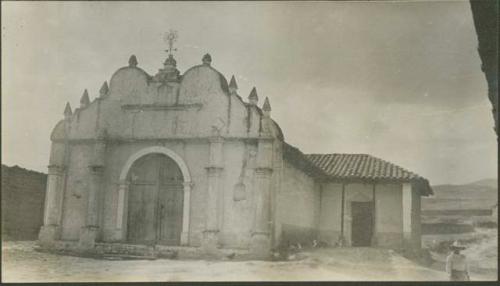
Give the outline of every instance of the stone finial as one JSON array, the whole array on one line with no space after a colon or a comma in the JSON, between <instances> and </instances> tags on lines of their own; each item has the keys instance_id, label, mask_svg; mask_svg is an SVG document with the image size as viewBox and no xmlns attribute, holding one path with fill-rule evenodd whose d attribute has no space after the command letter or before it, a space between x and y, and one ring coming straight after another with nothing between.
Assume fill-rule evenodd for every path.
<instances>
[{"instance_id":1,"label":"stone finial","mask_svg":"<svg viewBox=\"0 0 500 286\"><path fill-rule=\"evenodd\" d=\"M234 75L233 75L230 80L229 87L229 89L230 93L234 93L236 92L238 88Z\"/></svg>"},{"instance_id":2,"label":"stone finial","mask_svg":"<svg viewBox=\"0 0 500 286\"><path fill-rule=\"evenodd\" d=\"M262 109L265 113L269 114L271 110L271 108L268 97L266 97L263 105Z\"/></svg>"},{"instance_id":3,"label":"stone finial","mask_svg":"<svg viewBox=\"0 0 500 286\"><path fill-rule=\"evenodd\" d=\"M107 82L108 81L105 81L99 91L100 93L100 97L102 98L106 96L109 90L109 88Z\"/></svg>"},{"instance_id":4,"label":"stone finial","mask_svg":"<svg viewBox=\"0 0 500 286\"><path fill-rule=\"evenodd\" d=\"M203 64L207 65L211 65L212 60L211 55L207 53L207 54L204 55L202 59Z\"/></svg>"},{"instance_id":5,"label":"stone finial","mask_svg":"<svg viewBox=\"0 0 500 286\"><path fill-rule=\"evenodd\" d=\"M256 105L258 101L258 97L257 92L255 87L254 86L250 93L248 97L249 101L252 105Z\"/></svg>"},{"instance_id":6,"label":"stone finial","mask_svg":"<svg viewBox=\"0 0 500 286\"><path fill-rule=\"evenodd\" d=\"M72 114L72 110L69 102L67 102L67 103L64 110L64 115L66 118L71 116Z\"/></svg>"},{"instance_id":7,"label":"stone finial","mask_svg":"<svg viewBox=\"0 0 500 286\"><path fill-rule=\"evenodd\" d=\"M89 95L87 89L85 89L83 94L80 100L80 107L83 108L87 107L90 103L90 100Z\"/></svg>"},{"instance_id":8,"label":"stone finial","mask_svg":"<svg viewBox=\"0 0 500 286\"><path fill-rule=\"evenodd\" d=\"M129 59L129 67L135 67L139 64L138 63L137 59L135 55L131 55Z\"/></svg>"}]
</instances>

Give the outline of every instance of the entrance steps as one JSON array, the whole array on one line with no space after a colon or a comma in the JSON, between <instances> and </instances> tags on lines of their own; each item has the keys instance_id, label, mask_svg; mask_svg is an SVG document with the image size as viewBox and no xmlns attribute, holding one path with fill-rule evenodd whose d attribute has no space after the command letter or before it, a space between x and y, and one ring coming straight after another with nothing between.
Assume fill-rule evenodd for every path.
<instances>
[{"instance_id":1,"label":"entrance steps","mask_svg":"<svg viewBox=\"0 0 500 286\"><path fill-rule=\"evenodd\" d=\"M117 243L96 243L94 249L82 249L78 247L78 241L54 241L50 247L43 247L39 248L40 251L49 252L66 255L73 255L92 258L111 260L144 260L167 259L202 259L207 258L209 259L224 260L228 259L235 260L245 259L249 253L248 249L229 249L225 248L217 249L217 253L208 255L201 247L181 246L149 245L144 245Z\"/></svg>"}]
</instances>

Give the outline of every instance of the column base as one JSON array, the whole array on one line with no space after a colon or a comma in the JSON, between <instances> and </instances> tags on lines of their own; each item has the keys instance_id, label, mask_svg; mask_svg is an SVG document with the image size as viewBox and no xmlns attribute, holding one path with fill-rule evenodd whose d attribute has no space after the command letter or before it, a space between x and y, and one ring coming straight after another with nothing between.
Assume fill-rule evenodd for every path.
<instances>
[{"instance_id":1,"label":"column base","mask_svg":"<svg viewBox=\"0 0 500 286\"><path fill-rule=\"evenodd\" d=\"M265 232L254 232L252 235L251 239L250 248L250 256L255 259L261 259L265 260L270 259L271 255L271 245L270 240L269 233Z\"/></svg>"},{"instance_id":2,"label":"column base","mask_svg":"<svg viewBox=\"0 0 500 286\"><path fill-rule=\"evenodd\" d=\"M59 239L60 233L60 226L56 225L45 225L41 227L38 238L39 240L42 245L49 245L53 244L53 242Z\"/></svg>"},{"instance_id":3,"label":"column base","mask_svg":"<svg viewBox=\"0 0 500 286\"><path fill-rule=\"evenodd\" d=\"M373 247L378 246L378 239L376 234L373 234L372 238L371 239L371 246Z\"/></svg>"},{"instance_id":4,"label":"column base","mask_svg":"<svg viewBox=\"0 0 500 286\"><path fill-rule=\"evenodd\" d=\"M92 249L95 247L95 243L99 227L95 226L86 226L81 228L80 234L79 245L78 243L79 248L84 250L88 249Z\"/></svg>"},{"instance_id":5,"label":"column base","mask_svg":"<svg viewBox=\"0 0 500 286\"><path fill-rule=\"evenodd\" d=\"M218 241L218 231L214 230L210 230L209 232L208 230L203 232L203 238L201 246L203 251L206 255L213 256L219 254Z\"/></svg>"},{"instance_id":6,"label":"column base","mask_svg":"<svg viewBox=\"0 0 500 286\"><path fill-rule=\"evenodd\" d=\"M184 246L188 246L189 244L189 233L187 232L182 232L181 235L181 245Z\"/></svg>"}]
</instances>

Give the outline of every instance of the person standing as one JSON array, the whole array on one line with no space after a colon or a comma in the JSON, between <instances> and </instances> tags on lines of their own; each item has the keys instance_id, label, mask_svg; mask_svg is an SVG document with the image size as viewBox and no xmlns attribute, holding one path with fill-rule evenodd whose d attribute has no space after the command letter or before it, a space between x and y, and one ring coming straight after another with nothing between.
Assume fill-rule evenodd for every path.
<instances>
[{"instance_id":1,"label":"person standing","mask_svg":"<svg viewBox=\"0 0 500 286\"><path fill-rule=\"evenodd\" d=\"M461 254L460 251L465 249L465 247L461 245L457 240L450 247L452 253L447 257L446 262L446 271L449 275L451 281L470 281L469 273L469 269L467 261L465 255Z\"/></svg>"}]
</instances>

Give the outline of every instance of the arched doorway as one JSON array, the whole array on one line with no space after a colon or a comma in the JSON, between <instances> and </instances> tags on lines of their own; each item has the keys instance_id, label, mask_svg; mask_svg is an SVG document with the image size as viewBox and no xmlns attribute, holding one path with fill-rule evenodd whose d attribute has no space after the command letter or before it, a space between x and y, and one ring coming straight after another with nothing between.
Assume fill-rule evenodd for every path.
<instances>
[{"instance_id":1,"label":"arched doorway","mask_svg":"<svg viewBox=\"0 0 500 286\"><path fill-rule=\"evenodd\" d=\"M126 240L130 243L145 244L180 245L181 241L181 234L183 230L184 177L179 166L172 158L161 153L151 153L143 156L134 161L127 175L127 180L129 184L128 197L127 226Z\"/></svg>"}]
</instances>

